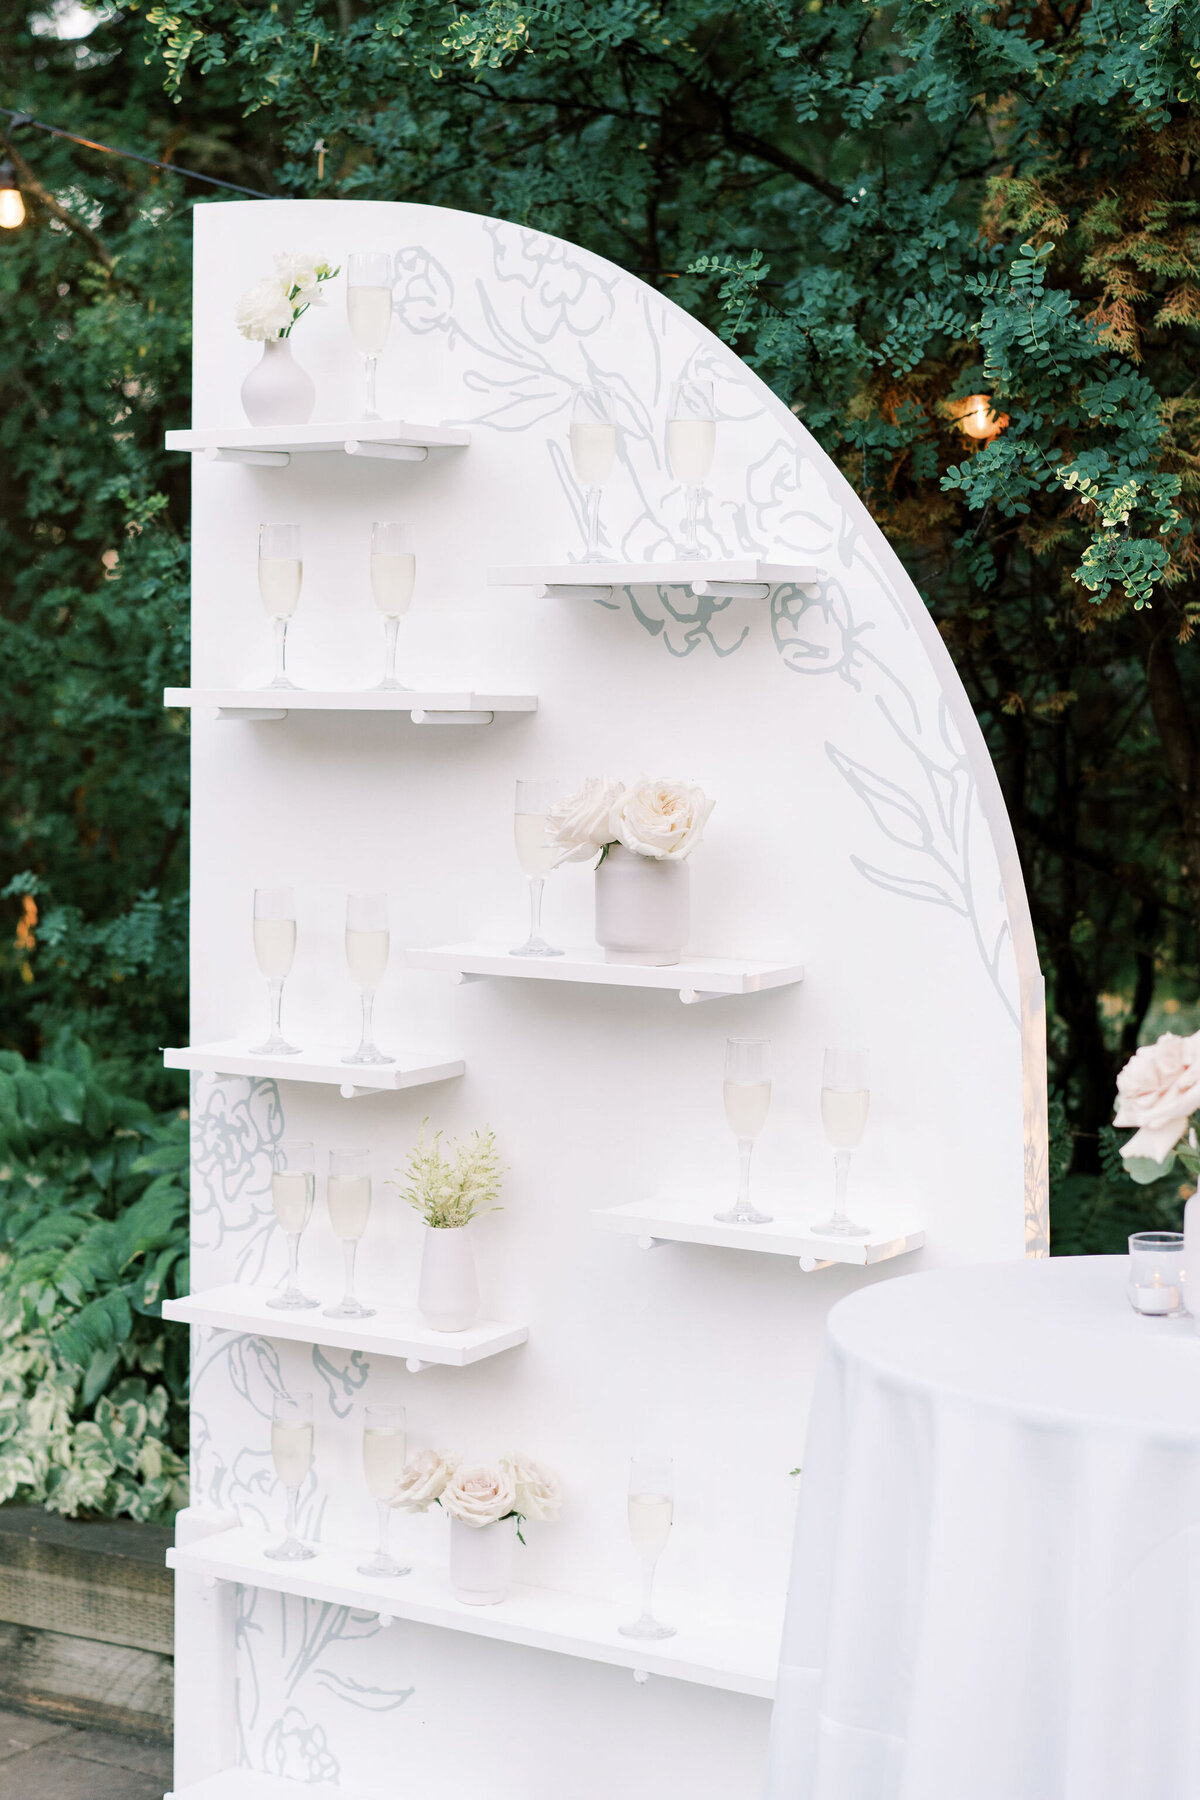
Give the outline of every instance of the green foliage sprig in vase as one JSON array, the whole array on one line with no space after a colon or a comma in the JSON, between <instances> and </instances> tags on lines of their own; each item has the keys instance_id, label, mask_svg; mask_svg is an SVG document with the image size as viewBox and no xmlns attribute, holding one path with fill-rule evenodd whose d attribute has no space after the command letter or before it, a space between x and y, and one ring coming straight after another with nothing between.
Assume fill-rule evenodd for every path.
<instances>
[{"instance_id":1,"label":"green foliage sprig in vase","mask_svg":"<svg viewBox=\"0 0 1200 1800\"><path fill-rule=\"evenodd\" d=\"M418 1303L423 1320L436 1331L459 1332L472 1327L480 1313L480 1293L472 1248L466 1228L480 1212L499 1210L498 1198L503 1170L497 1156L494 1133L489 1129L477 1130L443 1150L441 1131L428 1138L426 1120L399 1187L402 1197L421 1215L426 1227L421 1266Z\"/></svg>"}]
</instances>

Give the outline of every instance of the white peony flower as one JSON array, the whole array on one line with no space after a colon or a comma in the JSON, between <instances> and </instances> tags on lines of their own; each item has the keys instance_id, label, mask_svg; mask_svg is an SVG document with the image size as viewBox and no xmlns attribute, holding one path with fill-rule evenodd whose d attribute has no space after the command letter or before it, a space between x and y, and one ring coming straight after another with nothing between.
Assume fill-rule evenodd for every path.
<instances>
[{"instance_id":1,"label":"white peony flower","mask_svg":"<svg viewBox=\"0 0 1200 1800\"><path fill-rule=\"evenodd\" d=\"M501 1466L512 1478L516 1493L516 1511L529 1520L538 1521L552 1521L558 1518L562 1500L561 1484L554 1473L520 1453L507 1453L501 1460Z\"/></svg>"},{"instance_id":2,"label":"white peony flower","mask_svg":"<svg viewBox=\"0 0 1200 1800\"><path fill-rule=\"evenodd\" d=\"M236 304L235 321L242 335L252 341L263 341L277 337L290 328L294 321L293 307L278 278L266 278L248 289Z\"/></svg>"},{"instance_id":3,"label":"white peony flower","mask_svg":"<svg viewBox=\"0 0 1200 1800\"><path fill-rule=\"evenodd\" d=\"M413 1513L422 1512L441 1497L456 1468L459 1459L452 1453L426 1449L416 1452L408 1461L391 1498L391 1505Z\"/></svg>"},{"instance_id":4,"label":"white peony flower","mask_svg":"<svg viewBox=\"0 0 1200 1800\"><path fill-rule=\"evenodd\" d=\"M1190 1115L1200 1106L1200 1032L1186 1038L1167 1032L1153 1045L1140 1047L1117 1077L1118 1102L1114 1122L1117 1126L1136 1127L1135 1136L1121 1147L1121 1156L1130 1161L1144 1159L1154 1163L1164 1163L1188 1128Z\"/></svg>"},{"instance_id":5,"label":"white peony flower","mask_svg":"<svg viewBox=\"0 0 1200 1800\"><path fill-rule=\"evenodd\" d=\"M657 859L684 859L699 842L714 804L698 787L667 779L640 778L626 789L611 808L608 836L633 853Z\"/></svg>"},{"instance_id":6,"label":"white peony flower","mask_svg":"<svg viewBox=\"0 0 1200 1800\"><path fill-rule=\"evenodd\" d=\"M441 1504L454 1518L473 1528L480 1528L504 1518L516 1510L516 1487L512 1476L503 1465L475 1464L459 1469L442 1492Z\"/></svg>"},{"instance_id":7,"label":"white peony flower","mask_svg":"<svg viewBox=\"0 0 1200 1800\"><path fill-rule=\"evenodd\" d=\"M624 792L622 784L610 778L591 777L577 790L551 808L547 815L547 840L562 851L554 865L575 861L583 861L597 854L613 837L608 825L612 810Z\"/></svg>"}]
</instances>

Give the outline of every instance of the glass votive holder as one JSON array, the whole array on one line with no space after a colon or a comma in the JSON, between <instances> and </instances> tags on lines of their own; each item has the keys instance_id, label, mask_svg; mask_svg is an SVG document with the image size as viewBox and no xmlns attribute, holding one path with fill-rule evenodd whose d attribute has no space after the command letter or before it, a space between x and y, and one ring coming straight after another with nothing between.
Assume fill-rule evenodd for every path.
<instances>
[{"instance_id":1,"label":"glass votive holder","mask_svg":"<svg viewBox=\"0 0 1200 1800\"><path fill-rule=\"evenodd\" d=\"M1164 1232L1140 1232L1129 1236L1129 1269L1128 1296L1135 1311L1146 1316L1173 1317L1183 1313L1184 1254L1184 1237L1182 1233Z\"/></svg>"}]
</instances>

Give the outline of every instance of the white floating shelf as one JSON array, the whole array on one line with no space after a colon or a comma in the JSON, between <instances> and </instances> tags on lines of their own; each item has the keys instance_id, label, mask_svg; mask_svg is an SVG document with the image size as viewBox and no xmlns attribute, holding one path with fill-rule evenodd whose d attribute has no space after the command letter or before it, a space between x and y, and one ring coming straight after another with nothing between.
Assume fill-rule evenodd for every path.
<instances>
[{"instance_id":1,"label":"white floating shelf","mask_svg":"<svg viewBox=\"0 0 1200 1800\"><path fill-rule=\"evenodd\" d=\"M524 957L512 955L506 946L483 942L469 942L423 949L407 949L397 953L401 966L446 971L464 982L484 977L506 977L539 981L570 982L677 992L685 1004L715 998L756 993L801 982L805 972L802 964L731 959L689 958L669 967L648 967L604 961L604 952L596 946L567 950L558 957Z\"/></svg>"},{"instance_id":2,"label":"white floating shelf","mask_svg":"<svg viewBox=\"0 0 1200 1800\"><path fill-rule=\"evenodd\" d=\"M268 1306L268 1299L278 1290L231 1284L163 1303L163 1317L186 1324L405 1359L412 1374L435 1365L462 1368L522 1344L528 1339L528 1327L482 1320L463 1332L445 1333L432 1330L414 1316L381 1305L373 1317L362 1319L327 1319L320 1308L289 1311ZM300 1286L314 1298L318 1297L316 1284L301 1279ZM322 1296L322 1306L335 1303L341 1291ZM368 1291L360 1296L366 1305L373 1302Z\"/></svg>"},{"instance_id":3,"label":"white floating shelf","mask_svg":"<svg viewBox=\"0 0 1200 1800\"><path fill-rule=\"evenodd\" d=\"M262 466L286 467L293 454L332 452L371 459L424 462L432 450L460 449L470 443L470 433L465 428L417 424L401 421L359 420L279 426L243 426L167 431L164 446L170 451L202 453L211 461L247 463Z\"/></svg>"},{"instance_id":4,"label":"white floating shelf","mask_svg":"<svg viewBox=\"0 0 1200 1800\"><path fill-rule=\"evenodd\" d=\"M293 712L376 713L410 716L416 724L492 724L495 714L529 714L537 711L537 696L478 693L472 690L353 690L279 689L268 687L253 689L220 689L165 688L164 707L213 708L220 719L281 720Z\"/></svg>"},{"instance_id":5,"label":"white floating shelf","mask_svg":"<svg viewBox=\"0 0 1200 1800\"><path fill-rule=\"evenodd\" d=\"M483 1607L465 1606L454 1599L445 1573L417 1565L407 1577L387 1580L362 1576L355 1567L364 1547L319 1546L316 1558L298 1565L273 1562L262 1554L272 1539L259 1530L240 1527L167 1552L167 1564L176 1569L430 1625L604 1663L644 1674L659 1675L766 1699L773 1698L780 1646L782 1603L749 1617L721 1620L699 1603L687 1617L661 1603L679 1629L675 1638L642 1642L621 1637L617 1627L630 1605L519 1584L502 1604Z\"/></svg>"},{"instance_id":6,"label":"white floating shelf","mask_svg":"<svg viewBox=\"0 0 1200 1800\"><path fill-rule=\"evenodd\" d=\"M597 599L610 598L612 588L663 585L689 587L695 596L719 599L766 599L772 590L783 585L807 585L819 580L822 571L815 566L766 561L753 557L712 560L671 560L626 563L606 562L497 567L488 570L489 585L535 587L546 597L579 597Z\"/></svg>"},{"instance_id":7,"label":"white floating shelf","mask_svg":"<svg viewBox=\"0 0 1200 1800\"><path fill-rule=\"evenodd\" d=\"M592 1218L598 1227L635 1237L644 1249L676 1242L795 1258L806 1272L838 1264L866 1266L920 1249L925 1242L925 1229L910 1216L897 1213L876 1224L865 1236L842 1238L813 1234L811 1220L820 1217L821 1202L818 1198L806 1206L804 1214L797 1213L794 1198L785 1205L765 1190L753 1196L763 1211L772 1214L772 1223L764 1225L719 1223L713 1213L733 1204L733 1176L727 1193L656 1196L614 1208L593 1211ZM879 1218L881 1210L866 1201L855 1212Z\"/></svg>"},{"instance_id":8,"label":"white floating shelf","mask_svg":"<svg viewBox=\"0 0 1200 1800\"><path fill-rule=\"evenodd\" d=\"M306 1048L291 1056L262 1056L254 1054L244 1040L228 1040L209 1044L163 1049L164 1067L229 1076L240 1076L319 1083L338 1087L345 1098L354 1098L368 1093L393 1092L461 1076L465 1070L464 1061L420 1051L397 1052L395 1061L386 1065L345 1064L338 1049L322 1046Z\"/></svg>"},{"instance_id":9,"label":"white floating shelf","mask_svg":"<svg viewBox=\"0 0 1200 1800\"><path fill-rule=\"evenodd\" d=\"M334 1783L293 1780L242 1767L232 1767L199 1781L167 1793L163 1800L367 1800L362 1791Z\"/></svg>"}]
</instances>

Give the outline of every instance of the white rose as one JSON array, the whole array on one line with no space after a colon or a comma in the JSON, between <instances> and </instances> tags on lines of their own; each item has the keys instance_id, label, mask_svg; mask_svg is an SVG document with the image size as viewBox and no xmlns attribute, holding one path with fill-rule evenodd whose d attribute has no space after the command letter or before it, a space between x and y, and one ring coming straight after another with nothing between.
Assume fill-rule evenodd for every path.
<instances>
[{"instance_id":1,"label":"white rose","mask_svg":"<svg viewBox=\"0 0 1200 1800\"><path fill-rule=\"evenodd\" d=\"M476 1464L458 1470L441 1494L441 1504L453 1517L474 1528L479 1528L495 1522L516 1510L516 1489L512 1476L503 1466Z\"/></svg>"},{"instance_id":2,"label":"white rose","mask_svg":"<svg viewBox=\"0 0 1200 1800\"><path fill-rule=\"evenodd\" d=\"M699 842L714 804L699 788L671 780L640 777L620 796L611 809L608 837L634 853L657 859L684 859Z\"/></svg>"},{"instance_id":3,"label":"white rose","mask_svg":"<svg viewBox=\"0 0 1200 1800\"><path fill-rule=\"evenodd\" d=\"M547 841L562 851L556 860L556 866L566 862L586 860L597 853L612 837L609 824L611 812L624 791L620 783L610 778L591 777L577 790L551 808L547 815Z\"/></svg>"},{"instance_id":4,"label":"white rose","mask_svg":"<svg viewBox=\"0 0 1200 1800\"><path fill-rule=\"evenodd\" d=\"M562 1500L561 1484L554 1473L519 1453L510 1453L501 1458L501 1466L512 1478L516 1493L516 1510L527 1519L534 1521L552 1521L558 1518Z\"/></svg>"},{"instance_id":5,"label":"white rose","mask_svg":"<svg viewBox=\"0 0 1200 1800\"><path fill-rule=\"evenodd\" d=\"M1185 1038L1167 1032L1153 1045L1140 1047L1117 1077L1118 1102L1114 1122L1117 1126L1137 1127L1135 1136L1122 1146L1121 1156L1128 1160L1144 1159L1162 1164L1187 1130L1190 1114L1200 1106L1200 1032Z\"/></svg>"},{"instance_id":6,"label":"white rose","mask_svg":"<svg viewBox=\"0 0 1200 1800\"><path fill-rule=\"evenodd\" d=\"M235 319L238 329L244 337L253 341L261 341L274 338L291 327L293 320L293 308L278 278L267 278L257 283L243 294L237 304Z\"/></svg>"},{"instance_id":7,"label":"white rose","mask_svg":"<svg viewBox=\"0 0 1200 1800\"><path fill-rule=\"evenodd\" d=\"M393 1493L390 1504L409 1512L423 1512L441 1497L457 1466L458 1458L452 1453L425 1449L416 1453L409 1459Z\"/></svg>"}]
</instances>

